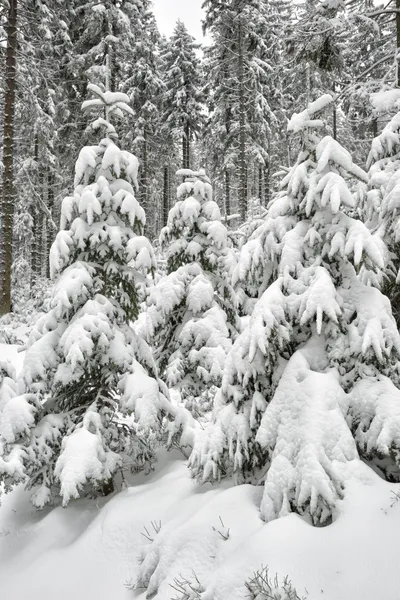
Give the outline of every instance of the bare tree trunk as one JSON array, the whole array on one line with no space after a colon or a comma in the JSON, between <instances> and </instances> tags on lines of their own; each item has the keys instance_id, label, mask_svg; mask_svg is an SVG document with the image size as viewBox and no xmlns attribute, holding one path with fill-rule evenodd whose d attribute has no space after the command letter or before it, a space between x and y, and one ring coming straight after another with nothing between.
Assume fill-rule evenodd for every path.
<instances>
[{"instance_id":1,"label":"bare tree trunk","mask_svg":"<svg viewBox=\"0 0 400 600\"><path fill-rule=\"evenodd\" d=\"M144 129L143 142L142 169L141 172L141 204L147 216L148 208L149 210L148 201L148 150L147 131Z\"/></svg>"},{"instance_id":2,"label":"bare tree trunk","mask_svg":"<svg viewBox=\"0 0 400 600\"><path fill-rule=\"evenodd\" d=\"M164 174L163 197L163 226L166 226L168 221L169 207L169 192L170 188L169 181L169 166L165 164L164 169Z\"/></svg>"},{"instance_id":3,"label":"bare tree trunk","mask_svg":"<svg viewBox=\"0 0 400 600\"><path fill-rule=\"evenodd\" d=\"M263 183L263 169L262 165L258 165L258 195L260 202L261 206L265 204L264 194Z\"/></svg>"},{"instance_id":4,"label":"bare tree trunk","mask_svg":"<svg viewBox=\"0 0 400 600\"><path fill-rule=\"evenodd\" d=\"M42 216L38 206L35 204L33 208L33 232L34 232L32 248L31 265L31 271L32 275L31 284L34 285L41 273L41 260L40 260L42 221Z\"/></svg>"},{"instance_id":5,"label":"bare tree trunk","mask_svg":"<svg viewBox=\"0 0 400 600\"><path fill-rule=\"evenodd\" d=\"M238 34L238 71L239 93L239 187L238 191L239 209L242 223L246 220L247 202L246 168L246 152L245 109L245 93L244 70L244 49L243 26L241 17L239 15Z\"/></svg>"},{"instance_id":6,"label":"bare tree trunk","mask_svg":"<svg viewBox=\"0 0 400 600\"><path fill-rule=\"evenodd\" d=\"M14 184L14 165L13 161L14 147L14 124L16 77L17 29L17 0L9 0L9 8L7 26L7 44L5 78L4 123L3 156L4 169L3 176L3 197L1 198L0 219L0 316L6 314L11 311L11 282L13 223L15 191Z\"/></svg>"},{"instance_id":7,"label":"bare tree trunk","mask_svg":"<svg viewBox=\"0 0 400 600\"><path fill-rule=\"evenodd\" d=\"M50 264L49 260L50 252L51 247L54 240L54 234L49 217L47 220L47 234L46 267L46 275L48 279L50 276ZM48 208L52 219L54 220L54 173L52 170L48 172Z\"/></svg>"},{"instance_id":8,"label":"bare tree trunk","mask_svg":"<svg viewBox=\"0 0 400 600\"><path fill-rule=\"evenodd\" d=\"M397 86L400 87L400 63L399 65L400 59L399 55L400 47L400 0L396 0L396 36L397 58Z\"/></svg>"},{"instance_id":9,"label":"bare tree trunk","mask_svg":"<svg viewBox=\"0 0 400 600\"><path fill-rule=\"evenodd\" d=\"M305 66L306 87L306 103L307 107L308 105L311 101L311 77L310 66L308 62L307 62Z\"/></svg>"},{"instance_id":10,"label":"bare tree trunk","mask_svg":"<svg viewBox=\"0 0 400 600\"><path fill-rule=\"evenodd\" d=\"M268 206L269 203L271 198L271 192L270 175L271 171L269 158L264 168L264 206Z\"/></svg>"},{"instance_id":11,"label":"bare tree trunk","mask_svg":"<svg viewBox=\"0 0 400 600\"><path fill-rule=\"evenodd\" d=\"M47 275L48 251L48 239L50 236L48 220L47 214L43 211L41 222L42 222L41 249L41 255L40 259L41 267L41 277L45 278ZM49 169L47 165L43 173L41 194L42 192L42 201L44 206L48 207L48 187Z\"/></svg>"},{"instance_id":12,"label":"bare tree trunk","mask_svg":"<svg viewBox=\"0 0 400 600\"><path fill-rule=\"evenodd\" d=\"M226 217L230 215L231 213L231 189L230 174L228 169L225 169L225 207Z\"/></svg>"},{"instance_id":13,"label":"bare tree trunk","mask_svg":"<svg viewBox=\"0 0 400 600\"><path fill-rule=\"evenodd\" d=\"M333 111L333 139L336 140L337 140L337 111L336 104L334 101L332 109Z\"/></svg>"},{"instance_id":14,"label":"bare tree trunk","mask_svg":"<svg viewBox=\"0 0 400 600\"><path fill-rule=\"evenodd\" d=\"M190 124L186 121L184 125L182 140L182 165L184 169L189 169L190 167Z\"/></svg>"}]
</instances>

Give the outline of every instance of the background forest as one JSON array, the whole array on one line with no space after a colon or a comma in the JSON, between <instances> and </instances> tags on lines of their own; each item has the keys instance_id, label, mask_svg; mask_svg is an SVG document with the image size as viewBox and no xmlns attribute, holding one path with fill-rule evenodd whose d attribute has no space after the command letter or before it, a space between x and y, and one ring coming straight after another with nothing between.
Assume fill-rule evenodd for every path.
<instances>
[{"instance_id":1,"label":"background forest","mask_svg":"<svg viewBox=\"0 0 400 600\"><path fill-rule=\"evenodd\" d=\"M352 154L357 164L365 165L372 139L388 120L391 106L374 108L369 95L396 85L399 18L394 0L381 8L366 0L289 2L285 1L204 1L207 44L202 50L180 21L169 40L159 34L149 0L94 2L23 1L3 2L0 8L0 52L2 105L1 126L14 114L13 131L4 128L1 209L3 215L2 268L9 274L10 255L5 249L9 243L8 205L12 204L12 274L15 299L36 294L35 285L48 276L48 253L58 227L61 200L69 189L78 148L94 140L87 116L80 111L90 83L128 94L134 115L123 123L119 131L121 146L137 154L140 162L139 199L147 215L146 233L155 240L175 200L176 169L204 167L213 182L215 197L225 218L240 214L234 225L260 213L280 183L276 173L296 161L298 145L286 132L289 118L323 93L332 93L335 99L328 122L333 137L339 140ZM6 57L6 36L13 42ZM8 289L3 273L3 294ZM4 298L3 315L8 309ZM7 84L8 98L4 105Z\"/></svg>"}]
</instances>

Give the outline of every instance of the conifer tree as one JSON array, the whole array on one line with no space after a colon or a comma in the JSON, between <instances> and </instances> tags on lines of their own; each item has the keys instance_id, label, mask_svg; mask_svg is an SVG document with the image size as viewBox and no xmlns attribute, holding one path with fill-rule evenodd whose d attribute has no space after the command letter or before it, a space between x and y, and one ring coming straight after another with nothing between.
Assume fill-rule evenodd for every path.
<instances>
[{"instance_id":1,"label":"conifer tree","mask_svg":"<svg viewBox=\"0 0 400 600\"><path fill-rule=\"evenodd\" d=\"M388 268L384 278L379 282L385 292L390 297L397 323L400 324L400 290L399 286L400 274L400 250L399 209L397 197L399 192L399 172L400 164L399 160L400 138L400 113L397 113L387 124L379 135L373 139L367 162L369 178L368 189L364 197L364 203L362 209L363 215L372 230L382 237L389 250Z\"/></svg>"},{"instance_id":2,"label":"conifer tree","mask_svg":"<svg viewBox=\"0 0 400 600\"><path fill-rule=\"evenodd\" d=\"M182 168L189 169L190 165L190 144L194 137L198 136L203 120L203 110L199 64L199 60L195 53L200 47L188 32L183 22L178 20L173 33L164 51L163 60L165 93L164 102L163 119L174 138L180 140L182 149Z\"/></svg>"},{"instance_id":3,"label":"conifer tree","mask_svg":"<svg viewBox=\"0 0 400 600\"><path fill-rule=\"evenodd\" d=\"M190 461L195 475L206 480L232 474L240 481L264 480L264 494L260 510L267 521L295 510L316 524L330 522L336 502L341 497L351 468L356 468L358 452L368 460L384 456L392 464L383 474L391 478L391 469L398 470L399 414L396 404L399 400L397 362L400 349L400 338L391 311L390 302L379 290L362 282L358 274L361 267L377 272L385 267L385 249L379 236L373 235L354 214L355 200L348 187L352 179L366 181L367 175L354 164L348 152L329 136L321 137L323 123L317 116L330 105L333 99L327 94L309 105L304 112L293 115L288 130L301 136L302 148L297 161L282 181L282 191L273 201L264 222L254 234L251 247L244 254L240 272L243 279L249 275L266 288L255 306L249 322L234 344L227 360L221 389L216 396L213 421L197 441ZM368 401L364 407L362 400L368 388Z\"/></svg>"},{"instance_id":4,"label":"conifer tree","mask_svg":"<svg viewBox=\"0 0 400 600\"><path fill-rule=\"evenodd\" d=\"M161 112L165 89L162 79L159 57L159 49L160 37L154 15L151 10L149 2L143 2L138 15L141 24L140 28L135 27L135 34L129 58L126 62L124 81L121 88L131 97L131 105L135 114L135 121L134 128L128 128L123 137L124 141L136 152L140 162L140 200L147 216L147 227L151 236L158 234L156 220L158 207L152 182L157 176L160 154L161 138Z\"/></svg>"},{"instance_id":5,"label":"conifer tree","mask_svg":"<svg viewBox=\"0 0 400 600\"><path fill-rule=\"evenodd\" d=\"M50 311L39 320L30 336L19 387L24 393L6 398L2 403L0 419L0 474L7 490L14 483L24 480L33 491L32 503L40 508L60 494L64 505L84 493L107 493L113 490L112 478L123 463L133 468L142 468L151 457L151 439L160 439L164 434L164 417L173 418L177 410L170 404L165 386L158 379L150 350L144 340L131 329L130 322L138 316L140 303L145 299L146 275L155 269L154 254L150 243L143 235L145 216L133 193L137 183L138 162L136 157L118 147L116 132L111 120L120 118L124 112L132 114L124 94L105 91L92 84L89 88L95 98L85 102L83 108L100 110L107 118L99 117L93 124L93 129L105 128L107 136L99 144L82 148L76 165L74 195L65 198L62 207L61 228L51 249L51 270L55 278ZM122 422L121 411L131 417ZM177 431L170 429L170 442Z\"/></svg>"},{"instance_id":6,"label":"conifer tree","mask_svg":"<svg viewBox=\"0 0 400 600\"><path fill-rule=\"evenodd\" d=\"M224 182L224 192L227 214L232 213L233 191L237 187L237 201L242 221L246 218L251 168L255 170L255 178L258 182L255 192L263 200L269 193L270 149L272 138L271 130L276 121L277 100L279 87L278 79L280 55L279 22L273 2L226 0L222 2L207 0L203 4L206 15L203 28L211 37L212 42L205 50L205 70L207 74L207 89L209 115L205 137L205 145L216 177Z\"/></svg>"},{"instance_id":7,"label":"conifer tree","mask_svg":"<svg viewBox=\"0 0 400 600\"><path fill-rule=\"evenodd\" d=\"M220 210L212 198L212 186L203 169L197 172L186 170L178 172L178 176L185 176L185 182L178 187L178 201L169 213L168 223L161 233L161 240L166 249L167 274L150 290L148 316L160 374L170 386L179 389L188 407L195 412L202 412L216 387L220 385L226 357L236 332L235 299L229 280L229 273L232 256L228 245L227 230L221 222Z\"/></svg>"}]
</instances>

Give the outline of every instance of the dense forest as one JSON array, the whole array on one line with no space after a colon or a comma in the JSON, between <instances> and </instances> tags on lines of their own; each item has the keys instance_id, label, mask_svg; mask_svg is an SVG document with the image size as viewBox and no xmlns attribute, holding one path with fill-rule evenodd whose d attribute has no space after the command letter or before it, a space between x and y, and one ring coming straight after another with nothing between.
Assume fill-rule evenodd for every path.
<instances>
[{"instance_id":1,"label":"dense forest","mask_svg":"<svg viewBox=\"0 0 400 600\"><path fill-rule=\"evenodd\" d=\"M150 0L96 2L23 1L3 2L0 8L0 49L3 145L1 202L2 226L2 314L9 312L9 277L19 298L27 284L48 276L48 253L58 228L61 200L71 188L75 159L82 145L93 141L89 115L82 113L81 106L88 96L88 83L127 94L133 113L118 129L121 146L135 153L140 162L139 200L147 215L146 233L152 240L157 237L175 200L176 169L203 167L213 182L215 197L225 220L239 214L236 224L261 213L279 186L279 171L290 168L297 158L298 142L286 132L289 118L323 93L330 93L334 100L325 119L332 135L351 152L357 164L365 165L372 141L390 117L396 99L375 107L370 95L396 86L397 69L396 54L400 38L400 18L394 0L382 9L367 1L292 2L288 1L204 1L206 44L202 49L179 21L170 40L159 35Z\"/></svg>"},{"instance_id":2,"label":"dense forest","mask_svg":"<svg viewBox=\"0 0 400 600\"><path fill-rule=\"evenodd\" d=\"M154 472L164 451L179 453L197 490L212 484L229 494L239 484L257 499L257 519L265 525L293 514L313 529L343 522L343 507L354 482L379 481L397 486L400 476L400 0L379 3L369 0L203 0L205 45L201 46L179 19L170 38L160 35L150 0L3 0L0 5L0 177L0 496L11 497L24 486L35 508L69 506L79 499L104 499L134 485L136 474ZM134 586L153 597L170 575L159 566L181 548L178 535L155 524L144 536L152 544L142 556ZM265 563L252 579L238 568L250 599L300 600L290 581L271 580ZM179 600L223 599L205 579L214 567L206 567L202 582L197 574L174 581ZM209 527L224 544L231 536L220 515L218 526ZM8 354L14 347L24 357L19 369ZM184 533L200 543L201 534ZM206 560L219 554L213 545Z\"/></svg>"}]
</instances>

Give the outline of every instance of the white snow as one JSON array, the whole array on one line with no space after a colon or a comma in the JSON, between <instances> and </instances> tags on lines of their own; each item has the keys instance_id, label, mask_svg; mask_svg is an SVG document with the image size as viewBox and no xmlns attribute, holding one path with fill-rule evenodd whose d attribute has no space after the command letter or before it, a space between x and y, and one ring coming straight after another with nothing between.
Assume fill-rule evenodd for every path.
<instances>
[{"instance_id":1,"label":"white snow","mask_svg":"<svg viewBox=\"0 0 400 600\"><path fill-rule=\"evenodd\" d=\"M150 586L156 600L169 600L177 595L172 587L176 578L192 578L195 572L205 591L204 600L244 600L248 593L243 583L263 565L268 565L271 575L277 574L281 580L287 574L300 595L308 599L341 600L398 600L400 582L396 532L400 527L400 502L394 502L394 493L400 493L400 485L386 483L360 462L357 477L348 483L345 500L339 502L338 517L334 524L325 528L314 528L293 514L266 524L261 520L259 509L263 488L246 485L231 488L228 483L217 487L199 487L189 477L185 463L171 457L162 459L154 474L135 476L127 489L109 500L77 500L66 509L54 508L38 512L31 507L27 493L19 489L4 499L0 511L0 565L1 597L17 600L69 600L73 598L89 600L127 600L134 597L145 600L145 590L131 591L128 587L135 584L138 576ZM162 525L158 536L153 529L152 523ZM146 540L144 526L154 542Z\"/></svg>"}]
</instances>

